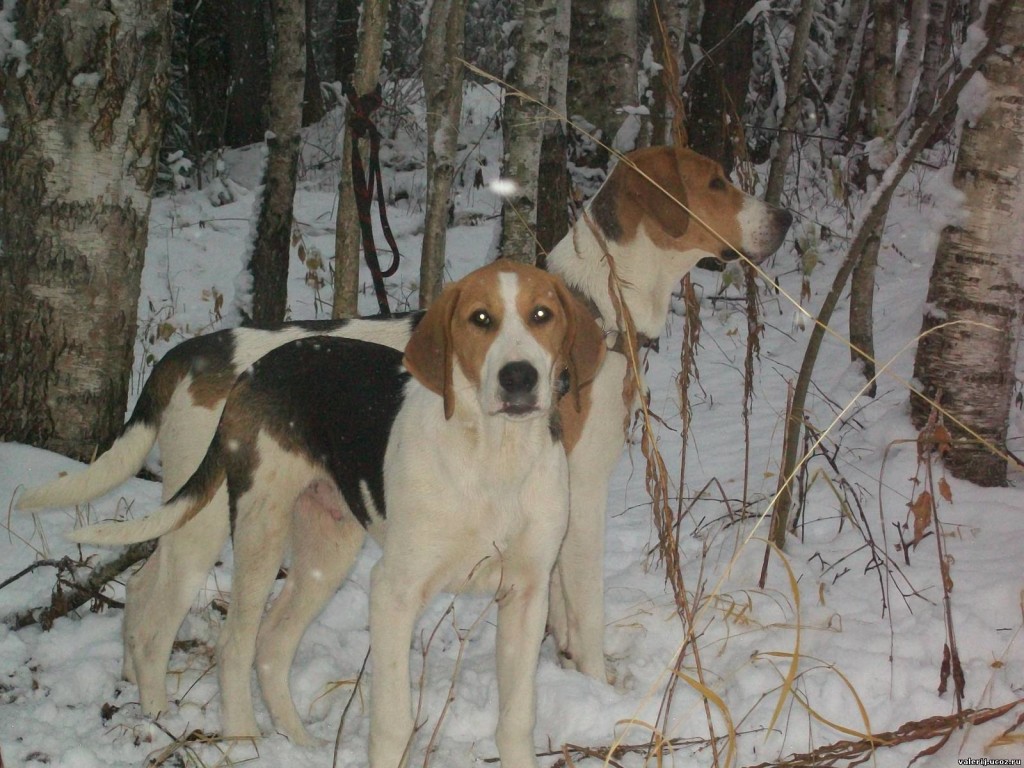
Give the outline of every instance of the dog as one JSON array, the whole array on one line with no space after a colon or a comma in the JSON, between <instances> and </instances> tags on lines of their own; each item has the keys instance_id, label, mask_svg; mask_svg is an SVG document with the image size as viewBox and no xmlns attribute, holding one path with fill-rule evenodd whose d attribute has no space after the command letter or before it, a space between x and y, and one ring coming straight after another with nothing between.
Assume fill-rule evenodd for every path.
<instances>
[{"instance_id":1,"label":"dog","mask_svg":"<svg viewBox=\"0 0 1024 768\"><path fill-rule=\"evenodd\" d=\"M222 697L222 734L229 737L259 736L248 683L255 656L262 690L277 729L299 744L311 743L288 692L288 674L300 637L344 579L368 531L383 547L371 578L371 766L399 766L413 731L408 659L415 621L423 607L440 589L497 591L500 711L496 739L503 766L536 766L533 743L535 670L546 621L550 575L569 519L567 452L576 444L593 380L605 354L603 334L589 312L556 277L533 267L500 260L450 285L418 322L404 353L366 342L321 336L290 342L268 353L240 376L228 395L214 439L195 473L162 510L134 522L100 524L73 531L73 540L95 544L129 543L165 534L210 506L233 521L234 566L232 600L218 648L218 671ZM261 614L288 547L292 562L286 585L257 636Z\"/></svg>"},{"instance_id":2,"label":"dog","mask_svg":"<svg viewBox=\"0 0 1024 768\"><path fill-rule=\"evenodd\" d=\"M609 351L592 387L590 411L569 461L571 510L569 526L552 580L549 625L564 664L597 679L606 680L604 653L603 559L607 480L623 449L625 424L634 404L622 401L622 384L627 362L622 350L622 320L609 295L610 261L621 281L624 303L640 335L653 339L660 335L673 292L682 277L701 259L733 260L741 255L758 263L779 249L792 222L791 214L747 195L730 183L719 164L686 148L654 147L631 152L621 159L567 236L549 253L546 266L586 303L607 335ZM212 436L225 399L235 378L270 349L303 336L326 334L365 339L402 349L420 316L415 314L403 318L295 323L273 330L239 328L192 339L175 347L155 366L121 435L90 467L23 493L16 502L20 508L67 507L102 495L139 471L154 443L158 441L163 465L164 499L170 498L196 469ZM156 551L128 583L124 622L124 677L139 684L143 711L154 715L167 708L165 675L175 634L228 536L229 520L210 506L186 525L160 538Z\"/></svg>"}]
</instances>

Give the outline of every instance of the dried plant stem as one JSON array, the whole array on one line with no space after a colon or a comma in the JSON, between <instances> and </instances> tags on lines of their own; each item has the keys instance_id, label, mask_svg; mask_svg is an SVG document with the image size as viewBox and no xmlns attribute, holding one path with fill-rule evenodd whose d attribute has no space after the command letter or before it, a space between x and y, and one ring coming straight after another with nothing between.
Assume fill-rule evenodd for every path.
<instances>
[{"instance_id":1,"label":"dried plant stem","mask_svg":"<svg viewBox=\"0 0 1024 768\"><path fill-rule=\"evenodd\" d=\"M72 582L63 580L59 577L49 606L32 608L4 617L3 622L15 630L38 623L45 631L51 627L56 619L64 616L91 601L96 600L113 607L123 607L120 603L102 595L101 591L108 582L116 578L129 567L146 558L155 550L156 542L151 541L130 545L117 557L96 567L85 580ZM65 561L58 561L58 566Z\"/></svg>"},{"instance_id":2,"label":"dried plant stem","mask_svg":"<svg viewBox=\"0 0 1024 768\"><path fill-rule=\"evenodd\" d=\"M979 725L1001 717L1012 709L1024 703L1023 698L998 707L978 710L966 710L961 713L934 717L905 723L898 730L869 735L863 739L841 741L821 747L811 752L791 755L781 760L761 763L747 768L831 768L835 766L853 766L868 761L878 748L895 746L931 738L940 738L940 742L922 751L917 757L922 757L931 754L944 744L955 730L965 725Z\"/></svg>"}]
</instances>

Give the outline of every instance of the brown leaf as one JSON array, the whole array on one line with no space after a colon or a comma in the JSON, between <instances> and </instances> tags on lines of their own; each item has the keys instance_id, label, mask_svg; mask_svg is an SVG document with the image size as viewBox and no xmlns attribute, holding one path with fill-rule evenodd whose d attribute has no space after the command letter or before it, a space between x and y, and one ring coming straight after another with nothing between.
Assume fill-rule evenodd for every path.
<instances>
[{"instance_id":1,"label":"brown leaf","mask_svg":"<svg viewBox=\"0 0 1024 768\"><path fill-rule=\"evenodd\" d=\"M948 503L952 503L952 495L950 487L945 477L940 478L938 486L940 495Z\"/></svg>"},{"instance_id":2,"label":"brown leaf","mask_svg":"<svg viewBox=\"0 0 1024 768\"><path fill-rule=\"evenodd\" d=\"M912 542L915 546L920 542L926 532L931 522L932 512L932 496L928 491L924 491L910 504L910 509L914 519L914 536Z\"/></svg>"}]
</instances>

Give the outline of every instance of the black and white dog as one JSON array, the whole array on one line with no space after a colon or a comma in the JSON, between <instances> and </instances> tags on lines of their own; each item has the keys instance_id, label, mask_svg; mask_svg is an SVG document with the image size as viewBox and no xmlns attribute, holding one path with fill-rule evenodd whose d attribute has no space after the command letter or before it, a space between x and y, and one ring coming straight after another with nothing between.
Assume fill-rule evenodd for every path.
<instances>
[{"instance_id":1,"label":"black and white dog","mask_svg":"<svg viewBox=\"0 0 1024 768\"><path fill-rule=\"evenodd\" d=\"M399 766L413 732L408 665L414 622L425 605L439 590L496 592L499 609L497 655L500 709L496 739L503 766L536 766L533 743L535 670L547 614L550 575L568 523L568 468L565 449L577 439L592 383L605 353L603 334L586 308L570 294L560 279L535 268L499 261L452 284L418 322L405 352L350 339L322 337L293 341L266 354L241 376L229 393L214 439L195 473L166 505L149 517L126 523L106 523L73 531L72 539L97 544L126 543L163 535L206 510L233 521L234 564L232 600L219 645L218 670L222 696L222 734L231 737L258 736L248 681L255 656L263 695L278 730L300 744L310 741L289 694L288 674L300 638L348 573L368 530L384 550L372 573L370 625L373 666L371 697L371 766ZM285 587L260 629L265 604L282 561L290 554L291 566Z\"/></svg>"}]
</instances>

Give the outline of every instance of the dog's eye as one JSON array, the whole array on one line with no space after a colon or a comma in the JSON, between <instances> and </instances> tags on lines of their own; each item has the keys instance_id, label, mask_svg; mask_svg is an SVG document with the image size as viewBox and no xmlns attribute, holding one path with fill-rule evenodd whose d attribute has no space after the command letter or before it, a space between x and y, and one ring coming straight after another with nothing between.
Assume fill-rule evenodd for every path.
<instances>
[{"instance_id":1,"label":"dog's eye","mask_svg":"<svg viewBox=\"0 0 1024 768\"><path fill-rule=\"evenodd\" d=\"M492 324L492 319L489 313L486 310L480 309L472 313L469 318L469 322L480 328L489 328Z\"/></svg>"},{"instance_id":2,"label":"dog's eye","mask_svg":"<svg viewBox=\"0 0 1024 768\"><path fill-rule=\"evenodd\" d=\"M537 306L532 311L530 318L531 323L535 325L541 325L550 321L554 317L553 313L549 308L542 306Z\"/></svg>"},{"instance_id":3,"label":"dog's eye","mask_svg":"<svg viewBox=\"0 0 1024 768\"><path fill-rule=\"evenodd\" d=\"M720 191L726 189L726 183L724 179L716 176L709 181L709 188L715 190Z\"/></svg>"}]
</instances>

